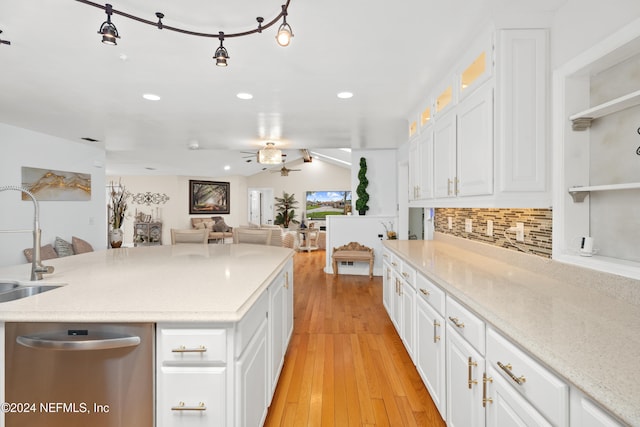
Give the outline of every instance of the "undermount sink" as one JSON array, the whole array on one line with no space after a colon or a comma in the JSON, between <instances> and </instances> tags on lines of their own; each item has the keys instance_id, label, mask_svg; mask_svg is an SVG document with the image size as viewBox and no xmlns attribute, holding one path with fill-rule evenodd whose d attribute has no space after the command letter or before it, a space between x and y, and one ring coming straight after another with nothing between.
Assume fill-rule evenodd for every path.
<instances>
[{"instance_id":1,"label":"undermount sink","mask_svg":"<svg viewBox=\"0 0 640 427\"><path fill-rule=\"evenodd\" d=\"M21 299L30 296L38 294L61 287L61 285L21 285L17 282L0 282L0 303Z\"/></svg>"},{"instance_id":2,"label":"undermount sink","mask_svg":"<svg viewBox=\"0 0 640 427\"><path fill-rule=\"evenodd\" d=\"M19 282L9 281L2 281L4 282L0 282L0 293L2 293L13 290L19 286Z\"/></svg>"}]
</instances>

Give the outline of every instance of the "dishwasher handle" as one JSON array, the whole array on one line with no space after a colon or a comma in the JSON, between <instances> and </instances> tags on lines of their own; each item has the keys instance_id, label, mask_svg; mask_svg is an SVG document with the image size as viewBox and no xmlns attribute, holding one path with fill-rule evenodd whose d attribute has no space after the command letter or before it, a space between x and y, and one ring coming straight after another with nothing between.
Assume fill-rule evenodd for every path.
<instances>
[{"instance_id":1,"label":"dishwasher handle","mask_svg":"<svg viewBox=\"0 0 640 427\"><path fill-rule=\"evenodd\" d=\"M70 351L99 350L103 350L123 348L136 346L140 344L141 340L139 336L103 331L73 330L50 332L45 333L19 336L16 339L18 344L31 348Z\"/></svg>"}]
</instances>

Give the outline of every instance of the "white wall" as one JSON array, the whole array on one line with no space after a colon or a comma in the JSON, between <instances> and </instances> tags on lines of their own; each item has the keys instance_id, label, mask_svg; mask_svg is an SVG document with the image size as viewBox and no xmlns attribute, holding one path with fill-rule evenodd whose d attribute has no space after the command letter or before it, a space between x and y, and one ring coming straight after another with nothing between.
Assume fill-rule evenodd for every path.
<instances>
[{"instance_id":1,"label":"white wall","mask_svg":"<svg viewBox=\"0 0 640 427\"><path fill-rule=\"evenodd\" d=\"M42 231L42 245L53 243L57 236L69 241L74 235L89 242L96 249L106 249L105 175L104 170L105 155L103 150L83 143L70 141L7 125L0 123L0 186L22 184L22 166L91 174L91 201L40 201L40 227ZM19 191L5 191L0 193L0 229L33 229L33 205L31 201L22 201ZM1 233L0 238L0 265L13 265L27 262L22 252L24 248L32 247L32 235L27 233L13 234Z\"/></svg>"},{"instance_id":2,"label":"white wall","mask_svg":"<svg viewBox=\"0 0 640 427\"><path fill-rule=\"evenodd\" d=\"M299 203L295 212L298 221L304 210L307 191L338 191L353 190L352 197L355 197L355 188L352 188L351 173L350 169L332 164L315 157L311 163L304 163L300 160L287 163L287 167L291 169L302 169L298 172L291 172L285 178L276 172L265 171L247 178L247 188L273 188L273 195L280 198L283 192L295 194L295 198ZM247 224L248 209L241 224ZM246 190L243 197L247 199Z\"/></svg>"},{"instance_id":3,"label":"white wall","mask_svg":"<svg viewBox=\"0 0 640 427\"><path fill-rule=\"evenodd\" d=\"M556 68L600 41L604 38L627 24L640 17L640 0L567 0L566 4L558 10L555 16L551 30L551 59L552 69Z\"/></svg>"},{"instance_id":4,"label":"white wall","mask_svg":"<svg viewBox=\"0 0 640 427\"><path fill-rule=\"evenodd\" d=\"M136 210L155 216L157 207L160 219L163 224L162 242L166 245L171 243L170 228L191 228L190 217L203 217L212 215L189 215L189 180L197 180L229 182L230 186L230 215L221 215L229 226L235 226L246 223L247 207L247 191L246 178L242 176L212 177L158 176L111 176L107 178L107 183L120 181L130 193L159 193L167 195L169 199L166 203L155 205L135 204L129 201L129 207L127 216L124 222L124 244L133 244L133 223Z\"/></svg>"},{"instance_id":5,"label":"white wall","mask_svg":"<svg viewBox=\"0 0 640 427\"><path fill-rule=\"evenodd\" d=\"M331 255L334 248L353 242L357 242L365 246L372 248L374 252L374 275L382 275L382 239L386 238L385 224L389 229L391 223L393 229L397 232L397 218L393 216L387 216L369 215L363 216L353 215L351 216L332 216L328 217L326 244L326 259L325 272L328 274L333 274ZM369 268L368 263L354 263L354 266L338 266L338 273L343 274L368 275ZM382 234L382 238L377 236Z\"/></svg>"},{"instance_id":6,"label":"white wall","mask_svg":"<svg viewBox=\"0 0 640 427\"><path fill-rule=\"evenodd\" d=\"M365 215L392 216L397 216L397 177L398 175L396 154L398 150L352 150L352 166L351 170L353 209L354 215L357 215L355 204L357 197L356 189L359 183L358 177L360 157L365 157L367 165L367 178L369 182L367 189L370 198L368 203L369 209Z\"/></svg>"}]
</instances>

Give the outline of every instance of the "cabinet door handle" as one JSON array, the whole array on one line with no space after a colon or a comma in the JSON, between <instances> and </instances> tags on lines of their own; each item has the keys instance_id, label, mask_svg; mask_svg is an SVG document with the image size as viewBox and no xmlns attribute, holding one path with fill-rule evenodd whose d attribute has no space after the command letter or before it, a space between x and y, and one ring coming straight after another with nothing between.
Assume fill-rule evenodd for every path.
<instances>
[{"instance_id":1,"label":"cabinet door handle","mask_svg":"<svg viewBox=\"0 0 640 427\"><path fill-rule=\"evenodd\" d=\"M457 195L459 194L459 188L458 190L459 185L459 181L457 177L454 180L454 194Z\"/></svg>"},{"instance_id":2,"label":"cabinet door handle","mask_svg":"<svg viewBox=\"0 0 640 427\"><path fill-rule=\"evenodd\" d=\"M447 179L447 195L451 195L451 187L452 181L451 179Z\"/></svg>"},{"instance_id":3,"label":"cabinet door handle","mask_svg":"<svg viewBox=\"0 0 640 427\"><path fill-rule=\"evenodd\" d=\"M173 353L205 353L208 349L204 346L202 345L196 348L186 348L185 346L181 346L172 350Z\"/></svg>"},{"instance_id":4,"label":"cabinet door handle","mask_svg":"<svg viewBox=\"0 0 640 427\"><path fill-rule=\"evenodd\" d=\"M434 320L433 325L434 323L434 339L433 337L434 343L436 343L440 340L440 336L438 335L437 334L437 327L441 326L439 322L436 321L438 320Z\"/></svg>"},{"instance_id":5,"label":"cabinet door handle","mask_svg":"<svg viewBox=\"0 0 640 427\"><path fill-rule=\"evenodd\" d=\"M196 406L186 406L184 402L180 401L177 406L172 406L171 409L173 411L206 411L206 405L202 402L198 402L200 403Z\"/></svg>"},{"instance_id":6,"label":"cabinet door handle","mask_svg":"<svg viewBox=\"0 0 640 427\"><path fill-rule=\"evenodd\" d=\"M285 289L289 289L289 272L287 272L289 271L285 272Z\"/></svg>"},{"instance_id":7,"label":"cabinet door handle","mask_svg":"<svg viewBox=\"0 0 640 427\"><path fill-rule=\"evenodd\" d=\"M429 296L430 294L430 292L423 288L420 288L421 293L425 295L425 296Z\"/></svg>"},{"instance_id":8,"label":"cabinet door handle","mask_svg":"<svg viewBox=\"0 0 640 427\"><path fill-rule=\"evenodd\" d=\"M397 267L399 265L395 262L393 262L391 263L393 267Z\"/></svg>"},{"instance_id":9,"label":"cabinet door handle","mask_svg":"<svg viewBox=\"0 0 640 427\"><path fill-rule=\"evenodd\" d=\"M464 323L459 321L460 320L456 317L453 317L449 316L449 320L457 327L460 328L464 328Z\"/></svg>"},{"instance_id":10,"label":"cabinet door handle","mask_svg":"<svg viewBox=\"0 0 640 427\"><path fill-rule=\"evenodd\" d=\"M403 278L404 276L407 280L409 278L409 274L405 272L402 272Z\"/></svg>"},{"instance_id":11,"label":"cabinet door handle","mask_svg":"<svg viewBox=\"0 0 640 427\"><path fill-rule=\"evenodd\" d=\"M477 366L477 362L473 362L471 355L469 358L468 356L468 388L471 389L474 384L477 384L477 381L472 379L472 368L476 366Z\"/></svg>"},{"instance_id":12,"label":"cabinet door handle","mask_svg":"<svg viewBox=\"0 0 640 427\"><path fill-rule=\"evenodd\" d=\"M518 377L512 372L512 368L511 364L503 364L499 361L498 360L497 364L511 379L519 385L521 385L526 382L526 379L524 375Z\"/></svg>"},{"instance_id":13,"label":"cabinet door handle","mask_svg":"<svg viewBox=\"0 0 640 427\"><path fill-rule=\"evenodd\" d=\"M493 403L493 399L488 397L487 396L487 384L488 382L492 383L493 382L493 378L491 377L487 377L486 373L483 373L483 396L482 400L483 406L485 408L487 403Z\"/></svg>"}]
</instances>

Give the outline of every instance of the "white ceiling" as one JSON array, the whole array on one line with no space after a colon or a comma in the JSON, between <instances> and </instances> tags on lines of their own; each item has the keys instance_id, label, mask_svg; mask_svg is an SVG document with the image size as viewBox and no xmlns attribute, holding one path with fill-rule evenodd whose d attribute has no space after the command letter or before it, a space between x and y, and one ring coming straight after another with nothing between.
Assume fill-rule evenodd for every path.
<instances>
[{"instance_id":1,"label":"white ceiling","mask_svg":"<svg viewBox=\"0 0 640 427\"><path fill-rule=\"evenodd\" d=\"M212 56L220 41L156 29L118 15L111 17L121 36L117 46L103 45L97 31L106 16L103 10L71 0L0 0L0 39L11 41L11 46L0 44L0 121L85 144L81 137L96 138L107 153L106 171L108 175L167 174L200 176L249 175L263 169L254 161L247 164L242 151L255 151L271 139L288 154L287 162L299 156L298 149L334 149L344 147L371 149L397 147L406 136L406 114L425 97L424 89L434 84L464 49L465 43L497 16L508 14L516 19L554 10L567 0L403 0L392 2L365 0L291 0L288 19L295 35L289 48L279 47L274 40L277 25L259 34L224 40L230 56L228 68L216 67ZM279 13L285 0L183 0L111 0L114 9L155 21L155 11L164 12L163 24L208 33L245 31L254 27L256 15L268 21ZM155 102L142 99L144 92L157 94L163 99ZM336 97L337 92L352 91L355 97L345 100ZM236 93L251 92L253 100L239 100ZM188 150L195 140L201 149ZM339 151L331 150L325 153L338 156Z\"/></svg>"}]
</instances>

